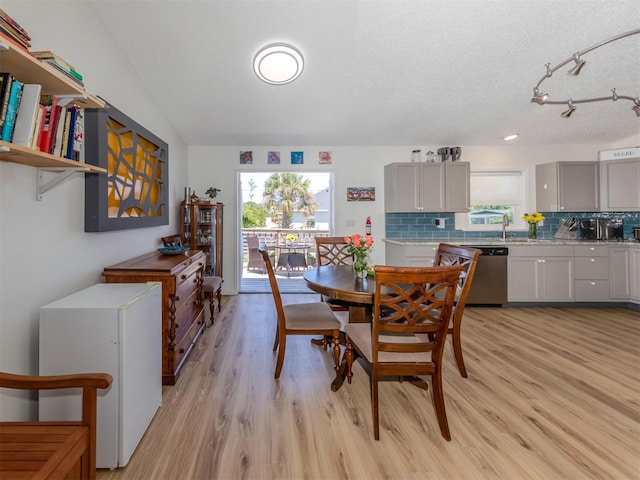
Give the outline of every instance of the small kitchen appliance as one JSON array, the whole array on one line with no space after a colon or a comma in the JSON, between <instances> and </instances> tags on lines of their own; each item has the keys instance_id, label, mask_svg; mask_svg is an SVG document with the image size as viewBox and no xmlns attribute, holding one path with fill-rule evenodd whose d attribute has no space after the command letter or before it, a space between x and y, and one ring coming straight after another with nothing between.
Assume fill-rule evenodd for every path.
<instances>
[{"instance_id":1,"label":"small kitchen appliance","mask_svg":"<svg viewBox=\"0 0 640 480\"><path fill-rule=\"evenodd\" d=\"M582 239L591 240L601 240L618 241L623 240L623 223L621 219L612 219L601 218L597 219L580 219L580 229Z\"/></svg>"}]
</instances>

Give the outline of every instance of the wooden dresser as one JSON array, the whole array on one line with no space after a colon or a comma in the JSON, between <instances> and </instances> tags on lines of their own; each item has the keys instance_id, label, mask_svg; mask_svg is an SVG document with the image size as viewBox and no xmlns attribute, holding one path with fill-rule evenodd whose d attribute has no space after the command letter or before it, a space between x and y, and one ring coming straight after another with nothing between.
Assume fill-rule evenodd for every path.
<instances>
[{"instance_id":1,"label":"wooden dresser","mask_svg":"<svg viewBox=\"0 0 640 480\"><path fill-rule=\"evenodd\" d=\"M180 255L163 255L156 251L105 268L102 274L107 283L142 283L150 281L161 282L163 302L162 315L162 337L163 341L162 376L162 385L174 385L184 362L205 327L203 286L203 274L205 266L205 254L198 250L190 250Z\"/></svg>"}]
</instances>

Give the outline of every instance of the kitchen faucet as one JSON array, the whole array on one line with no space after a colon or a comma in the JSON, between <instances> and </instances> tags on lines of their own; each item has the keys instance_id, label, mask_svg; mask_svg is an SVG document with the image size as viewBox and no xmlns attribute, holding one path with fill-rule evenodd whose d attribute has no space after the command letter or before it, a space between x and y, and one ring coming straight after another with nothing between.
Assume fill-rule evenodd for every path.
<instances>
[{"instance_id":1,"label":"kitchen faucet","mask_svg":"<svg viewBox=\"0 0 640 480\"><path fill-rule=\"evenodd\" d=\"M507 237L506 227L510 224L508 214L504 214L503 216L502 225L502 239L506 241Z\"/></svg>"}]
</instances>

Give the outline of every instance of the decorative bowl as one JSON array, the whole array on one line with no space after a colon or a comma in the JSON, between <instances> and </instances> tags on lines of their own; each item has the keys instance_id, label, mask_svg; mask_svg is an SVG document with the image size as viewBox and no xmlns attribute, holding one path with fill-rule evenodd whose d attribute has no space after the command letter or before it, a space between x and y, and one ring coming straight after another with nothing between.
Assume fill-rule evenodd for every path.
<instances>
[{"instance_id":1,"label":"decorative bowl","mask_svg":"<svg viewBox=\"0 0 640 480\"><path fill-rule=\"evenodd\" d=\"M158 248L158 250L161 254L166 255L178 255L182 254L188 250L188 248L183 246L172 246L170 247L166 247Z\"/></svg>"}]
</instances>

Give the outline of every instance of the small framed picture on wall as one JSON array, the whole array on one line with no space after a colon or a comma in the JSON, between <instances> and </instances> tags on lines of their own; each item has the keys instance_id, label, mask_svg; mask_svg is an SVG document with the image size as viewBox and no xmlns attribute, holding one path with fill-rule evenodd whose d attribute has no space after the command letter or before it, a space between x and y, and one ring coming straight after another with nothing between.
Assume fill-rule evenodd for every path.
<instances>
[{"instance_id":1,"label":"small framed picture on wall","mask_svg":"<svg viewBox=\"0 0 640 480\"><path fill-rule=\"evenodd\" d=\"M280 152L278 151L269 151L267 155L267 163L270 165L280 164Z\"/></svg>"},{"instance_id":2,"label":"small framed picture on wall","mask_svg":"<svg viewBox=\"0 0 640 480\"><path fill-rule=\"evenodd\" d=\"M347 201L375 201L375 187L347 187Z\"/></svg>"},{"instance_id":3,"label":"small framed picture on wall","mask_svg":"<svg viewBox=\"0 0 640 480\"><path fill-rule=\"evenodd\" d=\"M292 151L291 154L291 164L294 165L300 165L304 163L304 152L300 151Z\"/></svg>"},{"instance_id":4,"label":"small framed picture on wall","mask_svg":"<svg viewBox=\"0 0 640 480\"><path fill-rule=\"evenodd\" d=\"M252 151L241 151L240 154L240 164L253 164Z\"/></svg>"}]
</instances>

